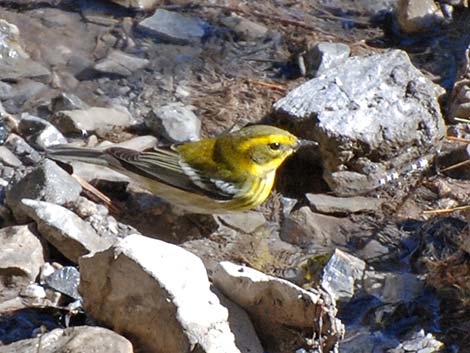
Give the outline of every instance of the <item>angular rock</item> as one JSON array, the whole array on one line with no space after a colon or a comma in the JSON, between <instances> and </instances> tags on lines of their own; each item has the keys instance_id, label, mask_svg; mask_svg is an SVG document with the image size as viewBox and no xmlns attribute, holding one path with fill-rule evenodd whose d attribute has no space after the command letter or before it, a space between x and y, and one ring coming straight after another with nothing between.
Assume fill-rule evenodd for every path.
<instances>
[{"instance_id":1,"label":"angular rock","mask_svg":"<svg viewBox=\"0 0 470 353\"><path fill-rule=\"evenodd\" d=\"M138 24L137 28L150 33L160 40L171 43L186 45L184 44L198 43L202 40L209 25L205 22L198 18L185 16L178 13L169 11L162 9L158 9L152 16L145 19Z\"/></svg>"},{"instance_id":2,"label":"angular rock","mask_svg":"<svg viewBox=\"0 0 470 353\"><path fill-rule=\"evenodd\" d=\"M61 93L58 97L54 98L51 102L51 106L52 112L56 113L56 112L60 111L77 110L85 110L89 108L88 104L87 104L78 97L72 94L66 93Z\"/></svg>"},{"instance_id":3,"label":"angular rock","mask_svg":"<svg viewBox=\"0 0 470 353\"><path fill-rule=\"evenodd\" d=\"M132 74L132 73L145 67L149 64L149 60L141 58L116 50L111 50L106 57L98 61L93 67L94 70L100 73L117 75L122 76L128 76Z\"/></svg>"},{"instance_id":4,"label":"angular rock","mask_svg":"<svg viewBox=\"0 0 470 353\"><path fill-rule=\"evenodd\" d=\"M210 285L205 268L199 258L177 246L138 235L130 235L105 251L80 258L81 281L79 291L83 298L86 311L99 321L110 327L126 332L136 338L143 348L156 353L189 352L195 350L199 352L240 352L235 343L235 339L229 327L227 310L221 306L218 299L210 290Z\"/></svg>"},{"instance_id":5,"label":"angular rock","mask_svg":"<svg viewBox=\"0 0 470 353\"><path fill-rule=\"evenodd\" d=\"M337 301L348 301L354 294L354 290L355 282L361 280L366 266L366 263L362 260L354 256L337 249L336 249L323 269L321 279L322 288L326 289Z\"/></svg>"},{"instance_id":6,"label":"angular rock","mask_svg":"<svg viewBox=\"0 0 470 353\"><path fill-rule=\"evenodd\" d=\"M408 339L401 343L396 347L392 349L387 350L387 353L405 353L409 352L428 353L436 353L441 352L445 344L436 339L432 333L425 333L424 330L420 330L413 335L410 339Z\"/></svg>"},{"instance_id":7,"label":"angular rock","mask_svg":"<svg viewBox=\"0 0 470 353\"><path fill-rule=\"evenodd\" d=\"M25 222L29 219L24 210L24 206L20 201L25 198L45 201L61 205L76 200L79 196L82 190L80 185L76 180L50 160L44 160L39 167L14 184L6 194L5 204L11 208L16 219L21 222Z\"/></svg>"},{"instance_id":8,"label":"angular rock","mask_svg":"<svg viewBox=\"0 0 470 353\"><path fill-rule=\"evenodd\" d=\"M60 111L52 116L51 121L62 133L81 133L85 131L94 131L99 128L108 128L113 126L126 127L133 125L135 121L127 110L112 108L93 107L85 110L78 110Z\"/></svg>"},{"instance_id":9,"label":"angular rock","mask_svg":"<svg viewBox=\"0 0 470 353\"><path fill-rule=\"evenodd\" d=\"M349 234L359 227L347 218L340 218L314 213L306 205L290 214L283 222L281 226L280 236L282 240L294 244L306 246L311 245L320 248L324 247L329 248L334 244L337 246L346 245Z\"/></svg>"},{"instance_id":10,"label":"angular rock","mask_svg":"<svg viewBox=\"0 0 470 353\"><path fill-rule=\"evenodd\" d=\"M239 36L243 40L255 40L263 38L268 34L268 28L260 24L240 16L233 15L224 18L220 21L223 25L229 28Z\"/></svg>"},{"instance_id":11,"label":"angular rock","mask_svg":"<svg viewBox=\"0 0 470 353\"><path fill-rule=\"evenodd\" d=\"M147 11L150 10L155 9L158 5L162 4L160 0L109 0L111 1L127 8L143 10Z\"/></svg>"},{"instance_id":12,"label":"angular rock","mask_svg":"<svg viewBox=\"0 0 470 353\"><path fill-rule=\"evenodd\" d=\"M55 353L59 352L76 353L83 353L87 352L100 353L133 353L132 344L125 338L110 330L100 327L78 326L64 329L58 328L44 334L39 337L29 339L21 340L5 346L0 346L0 353L39 353Z\"/></svg>"},{"instance_id":13,"label":"angular rock","mask_svg":"<svg viewBox=\"0 0 470 353\"><path fill-rule=\"evenodd\" d=\"M37 223L37 227L42 236L62 253L66 257L73 262L77 263L80 256L85 255L91 252L100 251L108 248L113 244L114 239L100 237L89 224L72 212L60 206L47 202L25 199L23 199L24 211Z\"/></svg>"},{"instance_id":14,"label":"angular rock","mask_svg":"<svg viewBox=\"0 0 470 353\"><path fill-rule=\"evenodd\" d=\"M442 23L444 19L444 15L438 5L434 0L399 0L396 10L396 17L401 30L406 33L416 33L428 31L435 29L438 25Z\"/></svg>"},{"instance_id":15,"label":"angular rock","mask_svg":"<svg viewBox=\"0 0 470 353\"><path fill-rule=\"evenodd\" d=\"M201 122L198 117L194 114L190 108L179 102L175 102L164 105L154 109L151 112L146 118L146 123L152 131L153 131L158 135L162 135L171 142L182 142L200 139Z\"/></svg>"},{"instance_id":16,"label":"angular rock","mask_svg":"<svg viewBox=\"0 0 470 353\"><path fill-rule=\"evenodd\" d=\"M336 197L324 194L305 194L313 211L329 214L347 214L361 212L373 212L378 210L385 200L360 196L352 197Z\"/></svg>"},{"instance_id":17,"label":"angular rock","mask_svg":"<svg viewBox=\"0 0 470 353\"><path fill-rule=\"evenodd\" d=\"M230 214L220 215L218 217L223 223L232 228L236 229L245 233L250 233L254 231L258 228L266 223L266 220L262 213L251 211L249 212L243 212Z\"/></svg>"},{"instance_id":18,"label":"angular rock","mask_svg":"<svg viewBox=\"0 0 470 353\"><path fill-rule=\"evenodd\" d=\"M78 292L78 287L80 280L80 274L76 267L70 266L65 266L59 269L58 269L51 274L45 278L45 283L51 288L59 292L67 295L72 298L78 300L82 298Z\"/></svg>"},{"instance_id":19,"label":"angular rock","mask_svg":"<svg viewBox=\"0 0 470 353\"><path fill-rule=\"evenodd\" d=\"M376 297L385 303L391 303L391 304L403 302L407 303L413 301L423 293L424 281L413 274L409 273L396 273L372 271L366 271L364 274L364 289L367 293Z\"/></svg>"},{"instance_id":20,"label":"angular rock","mask_svg":"<svg viewBox=\"0 0 470 353\"><path fill-rule=\"evenodd\" d=\"M348 45L341 43L319 42L312 49L308 50L304 56L306 72L309 76L316 77L325 73L329 69L344 63L350 54L350 49Z\"/></svg>"},{"instance_id":21,"label":"angular rock","mask_svg":"<svg viewBox=\"0 0 470 353\"><path fill-rule=\"evenodd\" d=\"M26 138L31 142L45 149L50 146L60 144L66 144L67 140L57 128L48 121L38 117L31 115L27 113L23 113L19 122L18 129L22 136Z\"/></svg>"},{"instance_id":22,"label":"angular rock","mask_svg":"<svg viewBox=\"0 0 470 353\"><path fill-rule=\"evenodd\" d=\"M33 165L37 165L42 159L40 154L34 149L21 137L13 133L10 133L4 144L4 145L18 157L24 165L30 166Z\"/></svg>"},{"instance_id":23,"label":"angular rock","mask_svg":"<svg viewBox=\"0 0 470 353\"><path fill-rule=\"evenodd\" d=\"M41 268L45 261L44 256L45 251L39 239L31 225L7 227L0 230L0 291L2 291L2 300L5 293L5 288L11 286L19 289L31 282L36 280Z\"/></svg>"},{"instance_id":24,"label":"angular rock","mask_svg":"<svg viewBox=\"0 0 470 353\"><path fill-rule=\"evenodd\" d=\"M344 334L344 328L340 320L336 318L336 310L335 305L328 294L313 289L307 291L285 280L266 275L253 269L228 262L220 262L213 273L213 283L219 289L230 299L247 310L254 323L257 330L262 334L265 344L274 345L280 344L279 340L280 336L285 340L289 330L313 329L314 337L320 337L323 351L329 351L335 347ZM266 350L274 348L265 346Z\"/></svg>"},{"instance_id":25,"label":"angular rock","mask_svg":"<svg viewBox=\"0 0 470 353\"><path fill-rule=\"evenodd\" d=\"M294 133L319 142L319 153L323 162L323 177L333 191L339 195L347 196L368 191L378 187L387 171L393 169L399 172L415 161L435 151L439 146L445 132L437 94L438 88L412 65L406 53L398 49L384 53L363 57L351 57L343 64L329 70L329 74L311 80L296 88L274 105L277 119L289 123Z\"/></svg>"},{"instance_id":26,"label":"angular rock","mask_svg":"<svg viewBox=\"0 0 470 353\"><path fill-rule=\"evenodd\" d=\"M18 167L22 165L22 161L18 159L15 154L10 151L9 149L4 146L0 146L0 163L1 163L8 166L14 167Z\"/></svg>"},{"instance_id":27,"label":"angular rock","mask_svg":"<svg viewBox=\"0 0 470 353\"><path fill-rule=\"evenodd\" d=\"M0 62L0 77L4 80L18 80L27 77L31 77L46 79L50 74L49 70L42 65L31 59L21 46L19 42L19 29L15 26L2 19L0 22L0 54L2 59Z\"/></svg>"}]
</instances>

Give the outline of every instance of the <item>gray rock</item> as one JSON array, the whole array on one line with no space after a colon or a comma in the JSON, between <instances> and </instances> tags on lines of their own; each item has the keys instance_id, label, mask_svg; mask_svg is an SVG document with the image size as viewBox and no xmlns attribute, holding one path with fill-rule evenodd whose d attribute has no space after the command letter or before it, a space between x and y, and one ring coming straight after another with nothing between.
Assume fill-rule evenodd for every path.
<instances>
[{"instance_id":1,"label":"gray rock","mask_svg":"<svg viewBox=\"0 0 470 353\"><path fill-rule=\"evenodd\" d=\"M50 160L44 160L38 167L19 181L13 184L11 188L6 194L5 204L11 208L16 219L21 222L26 222L28 218L21 200L25 198L46 201L61 205L76 200L79 196L82 189L80 185L76 180Z\"/></svg>"},{"instance_id":2,"label":"gray rock","mask_svg":"<svg viewBox=\"0 0 470 353\"><path fill-rule=\"evenodd\" d=\"M77 110L85 110L89 108L89 106L77 96L69 93L61 93L58 97L54 98L51 102L51 106L52 112L56 113L56 112L60 111Z\"/></svg>"},{"instance_id":3,"label":"gray rock","mask_svg":"<svg viewBox=\"0 0 470 353\"><path fill-rule=\"evenodd\" d=\"M61 144L66 144L67 140L57 128L48 121L38 117L31 115L27 113L23 113L19 122L18 129L22 136L37 145L45 149L50 146Z\"/></svg>"},{"instance_id":4,"label":"gray rock","mask_svg":"<svg viewBox=\"0 0 470 353\"><path fill-rule=\"evenodd\" d=\"M306 70L306 74L315 77L322 75L329 69L344 63L350 54L350 49L348 45L340 43L319 42L311 49L306 52L303 57L305 62Z\"/></svg>"},{"instance_id":5,"label":"gray rock","mask_svg":"<svg viewBox=\"0 0 470 353\"><path fill-rule=\"evenodd\" d=\"M281 239L292 244L307 246L313 246L316 248L330 248L334 245L339 246L347 244L348 235L359 227L348 219L313 213L308 206L304 206L290 214L282 223L280 234Z\"/></svg>"},{"instance_id":6,"label":"gray rock","mask_svg":"<svg viewBox=\"0 0 470 353\"><path fill-rule=\"evenodd\" d=\"M213 273L213 283L219 289L230 299L247 310L254 323L257 330L266 338L272 339L271 344L281 337L285 337L286 331L295 329L313 329L315 337L322 337L323 351L330 351L344 335L344 328L341 322L335 318L336 312L335 304L330 299L328 294L313 289L307 291L286 280L275 278L248 267L236 265L229 262L220 262ZM317 324L322 321L321 330Z\"/></svg>"},{"instance_id":7,"label":"gray rock","mask_svg":"<svg viewBox=\"0 0 470 353\"><path fill-rule=\"evenodd\" d=\"M179 102L171 103L153 109L146 118L146 123L150 129L158 135L163 136L171 142L181 142L193 140L198 140L200 136L201 122L198 117L194 114L190 108Z\"/></svg>"},{"instance_id":8,"label":"gray rock","mask_svg":"<svg viewBox=\"0 0 470 353\"><path fill-rule=\"evenodd\" d=\"M82 298L78 292L78 288L80 280L80 274L76 267L69 266L65 266L59 269L58 269L51 274L45 278L45 283L51 288L61 293L65 294L74 299L79 300Z\"/></svg>"},{"instance_id":9,"label":"gray rock","mask_svg":"<svg viewBox=\"0 0 470 353\"><path fill-rule=\"evenodd\" d=\"M395 13L399 26L402 31L408 33L416 33L428 31L435 29L440 24L444 21L444 16L440 8L434 0L399 0Z\"/></svg>"},{"instance_id":10,"label":"gray rock","mask_svg":"<svg viewBox=\"0 0 470 353\"><path fill-rule=\"evenodd\" d=\"M289 121L297 135L318 141L320 145L319 150L323 163L324 179L336 194L347 195L369 191L379 186L386 171L392 169L399 171L410 165L410 161L414 161L437 149L445 133L444 126L437 97L437 87L412 65L406 53L398 49L381 54L349 58L343 65L330 69L328 74L311 80L295 89L274 105L278 119Z\"/></svg>"},{"instance_id":11,"label":"gray rock","mask_svg":"<svg viewBox=\"0 0 470 353\"><path fill-rule=\"evenodd\" d=\"M138 151L142 151L148 149L156 147L158 141L157 138L151 135L146 135L142 136L137 136L130 139L129 140L114 144L110 143L105 147L119 147L126 148ZM103 146L103 144L98 144L99 147Z\"/></svg>"},{"instance_id":12,"label":"gray rock","mask_svg":"<svg viewBox=\"0 0 470 353\"><path fill-rule=\"evenodd\" d=\"M112 74L122 76L128 76L132 74L132 73L145 67L149 64L149 60L140 58L117 50L112 50L108 52L106 57L96 62L92 68L98 72L106 74Z\"/></svg>"},{"instance_id":13,"label":"gray rock","mask_svg":"<svg viewBox=\"0 0 470 353\"><path fill-rule=\"evenodd\" d=\"M363 287L367 293L374 296L383 302L393 304L403 302L407 303L413 301L423 293L424 281L411 273L398 273L371 271L366 271L364 274Z\"/></svg>"},{"instance_id":14,"label":"gray rock","mask_svg":"<svg viewBox=\"0 0 470 353\"><path fill-rule=\"evenodd\" d=\"M110 330L100 327L78 326L64 329L58 328L34 338L17 341L11 344L0 347L0 353L39 353L55 353L59 352L76 353L92 352L95 353L133 353L132 344L125 338Z\"/></svg>"},{"instance_id":15,"label":"gray rock","mask_svg":"<svg viewBox=\"0 0 470 353\"><path fill-rule=\"evenodd\" d=\"M35 234L31 225L23 225L21 226L13 226L0 229L0 262L0 291L4 291L6 287L14 287L20 289L36 279L44 262L45 251L42 246L41 242L36 234ZM2 292L1 298L4 299L5 292Z\"/></svg>"},{"instance_id":16,"label":"gray rock","mask_svg":"<svg viewBox=\"0 0 470 353\"><path fill-rule=\"evenodd\" d=\"M225 224L230 227L245 233L252 233L258 228L266 223L266 218L259 212L252 211L248 212L243 212L221 215L217 217Z\"/></svg>"},{"instance_id":17,"label":"gray rock","mask_svg":"<svg viewBox=\"0 0 470 353\"><path fill-rule=\"evenodd\" d=\"M364 197L359 196L353 197L336 197L324 194L306 194L306 196L312 209L317 212L332 214L346 214L362 212L373 212L378 210L385 201L381 199Z\"/></svg>"},{"instance_id":18,"label":"gray rock","mask_svg":"<svg viewBox=\"0 0 470 353\"><path fill-rule=\"evenodd\" d=\"M21 46L19 42L19 29L15 26L2 19L0 22L0 54L2 58L0 62L0 77L4 80L17 80L28 77L33 78L39 78L44 79L48 78L50 74L49 70L42 65L31 59Z\"/></svg>"},{"instance_id":19,"label":"gray rock","mask_svg":"<svg viewBox=\"0 0 470 353\"><path fill-rule=\"evenodd\" d=\"M94 131L98 129L109 128L115 126L124 127L128 127L134 124L134 120L128 111L124 109L93 107L85 110L77 110L59 111L52 116L51 121L58 129L64 133L82 133L86 131Z\"/></svg>"},{"instance_id":20,"label":"gray rock","mask_svg":"<svg viewBox=\"0 0 470 353\"><path fill-rule=\"evenodd\" d=\"M78 263L78 258L91 252L100 251L108 248L114 243L114 239L101 237L96 233L90 225L75 214L63 207L48 202L25 199L23 199L24 210L37 224L38 230L43 237L56 248L66 257L74 263Z\"/></svg>"},{"instance_id":21,"label":"gray rock","mask_svg":"<svg viewBox=\"0 0 470 353\"><path fill-rule=\"evenodd\" d=\"M232 16L224 17L220 22L225 26L229 28L239 36L243 40L255 40L263 38L268 34L268 28L258 23L252 21L243 17L235 15L230 15Z\"/></svg>"},{"instance_id":22,"label":"gray rock","mask_svg":"<svg viewBox=\"0 0 470 353\"><path fill-rule=\"evenodd\" d=\"M11 98L12 94L12 86L6 82L0 81L0 99L3 100L10 98Z\"/></svg>"},{"instance_id":23,"label":"gray rock","mask_svg":"<svg viewBox=\"0 0 470 353\"><path fill-rule=\"evenodd\" d=\"M387 350L386 353L405 353L409 352L426 353L436 353L441 352L445 344L436 339L432 333L425 333L424 330L420 330L410 338L405 341L401 343L396 347L392 349Z\"/></svg>"},{"instance_id":24,"label":"gray rock","mask_svg":"<svg viewBox=\"0 0 470 353\"><path fill-rule=\"evenodd\" d=\"M18 159L15 154L11 152L8 148L4 146L0 146L0 163L1 163L8 166L14 167L18 167L22 165L22 161Z\"/></svg>"},{"instance_id":25,"label":"gray rock","mask_svg":"<svg viewBox=\"0 0 470 353\"><path fill-rule=\"evenodd\" d=\"M144 31L149 32L154 35L157 39L174 44L184 44L199 43L205 34L206 29L210 26L205 22L198 18L185 16L178 13L169 11L162 9L158 9L152 16L145 19L138 24L137 28Z\"/></svg>"},{"instance_id":26,"label":"gray rock","mask_svg":"<svg viewBox=\"0 0 470 353\"><path fill-rule=\"evenodd\" d=\"M199 352L240 352L235 343L235 339L228 325L228 311L220 305L218 298L210 290L210 285L205 268L199 258L177 246L138 235L131 235L121 240L108 250L80 258L81 281L79 290L84 300L84 307L94 318L108 326L124 331L136 338L146 350L158 353L188 352L195 350Z\"/></svg>"},{"instance_id":27,"label":"gray rock","mask_svg":"<svg viewBox=\"0 0 470 353\"><path fill-rule=\"evenodd\" d=\"M161 4L160 0L109 0L124 7L134 9L144 10L146 11L155 9L157 6Z\"/></svg>"},{"instance_id":28,"label":"gray rock","mask_svg":"<svg viewBox=\"0 0 470 353\"><path fill-rule=\"evenodd\" d=\"M13 133L10 133L7 139L4 144L7 148L11 151L21 160L23 164L30 166L32 165L36 165L43 159L41 155L33 148L21 137Z\"/></svg>"},{"instance_id":29,"label":"gray rock","mask_svg":"<svg viewBox=\"0 0 470 353\"><path fill-rule=\"evenodd\" d=\"M385 258L386 255L390 254L391 249L376 239L372 239L367 242L365 246L361 249L357 251L357 255L363 259L367 261L372 260L376 260L381 258Z\"/></svg>"},{"instance_id":30,"label":"gray rock","mask_svg":"<svg viewBox=\"0 0 470 353\"><path fill-rule=\"evenodd\" d=\"M362 260L352 255L346 253L338 249L336 249L323 269L321 277L321 282L322 288L326 289L337 301L347 301L353 297L355 282L362 279L363 273L367 264Z\"/></svg>"}]
</instances>

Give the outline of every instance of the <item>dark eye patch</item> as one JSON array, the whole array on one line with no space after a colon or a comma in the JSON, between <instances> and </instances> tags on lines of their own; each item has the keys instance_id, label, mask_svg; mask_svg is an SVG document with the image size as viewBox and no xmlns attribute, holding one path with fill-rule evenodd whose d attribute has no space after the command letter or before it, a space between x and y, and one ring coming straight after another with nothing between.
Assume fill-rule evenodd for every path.
<instances>
[{"instance_id":1,"label":"dark eye patch","mask_svg":"<svg viewBox=\"0 0 470 353\"><path fill-rule=\"evenodd\" d=\"M281 144L277 142L273 142L275 143L271 143L268 145L270 149L275 150L279 150L281 146Z\"/></svg>"}]
</instances>

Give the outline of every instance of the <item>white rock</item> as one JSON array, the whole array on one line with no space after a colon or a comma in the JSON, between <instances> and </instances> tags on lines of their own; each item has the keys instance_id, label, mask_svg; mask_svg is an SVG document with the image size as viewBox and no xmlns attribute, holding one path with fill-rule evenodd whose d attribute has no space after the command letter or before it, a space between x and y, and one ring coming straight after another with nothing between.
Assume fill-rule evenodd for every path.
<instances>
[{"instance_id":1,"label":"white rock","mask_svg":"<svg viewBox=\"0 0 470 353\"><path fill-rule=\"evenodd\" d=\"M199 352L220 352L229 353L242 352L236 346L234 337L227 322L228 314L227 309L220 305L218 298L210 290L210 284L202 261L196 256L177 246L138 235L131 235L121 240L108 250L82 257L80 261L81 281L79 290L84 300L84 308L97 320L120 331L124 331L137 338L147 350L157 353L189 352L195 350Z\"/></svg>"},{"instance_id":2,"label":"white rock","mask_svg":"<svg viewBox=\"0 0 470 353\"><path fill-rule=\"evenodd\" d=\"M241 266L228 262L220 262L213 273L213 279L214 285L233 301L247 310L254 323L257 330L266 340L274 341L280 337L286 337L295 328L300 329L313 329L317 334L321 331L322 340L326 338L328 346L323 348L327 351L335 346L344 333L344 328L341 322L335 318L336 310L334 303L328 294L320 292L308 291L301 288L288 281L264 274L249 267ZM289 327L290 332L285 327Z\"/></svg>"},{"instance_id":3,"label":"white rock","mask_svg":"<svg viewBox=\"0 0 470 353\"><path fill-rule=\"evenodd\" d=\"M46 202L27 199L22 199L25 211L37 224L38 229L42 236L45 238L66 257L73 262L77 263L80 256L87 254L91 252L103 250L110 247L114 240L110 238L100 237L87 222L84 221L74 213L60 206Z\"/></svg>"},{"instance_id":4,"label":"white rock","mask_svg":"<svg viewBox=\"0 0 470 353\"><path fill-rule=\"evenodd\" d=\"M125 338L107 329L99 327L78 326L64 329L58 328L44 334L39 337L17 341L9 345L0 347L0 353L39 353L54 353L58 352L77 353L91 352L96 353L133 353L132 344Z\"/></svg>"},{"instance_id":5,"label":"white rock","mask_svg":"<svg viewBox=\"0 0 470 353\"><path fill-rule=\"evenodd\" d=\"M7 285L11 285L14 278L17 284L28 283L35 280L39 273L41 267L44 263L44 250L40 240L37 235L33 232L32 226L23 225L19 226L7 227L0 230L0 289Z\"/></svg>"}]
</instances>

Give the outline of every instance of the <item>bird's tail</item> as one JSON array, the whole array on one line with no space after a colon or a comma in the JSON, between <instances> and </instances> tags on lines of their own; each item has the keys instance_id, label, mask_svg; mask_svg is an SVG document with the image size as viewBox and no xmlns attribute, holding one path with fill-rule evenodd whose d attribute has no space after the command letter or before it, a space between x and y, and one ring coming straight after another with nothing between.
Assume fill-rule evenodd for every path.
<instances>
[{"instance_id":1,"label":"bird's tail","mask_svg":"<svg viewBox=\"0 0 470 353\"><path fill-rule=\"evenodd\" d=\"M46 157L53 160L61 162L68 163L76 161L94 164L104 166L110 166L111 161L110 156L101 150L96 149L73 147L69 147L65 145L57 145L49 147L46 151Z\"/></svg>"}]
</instances>

